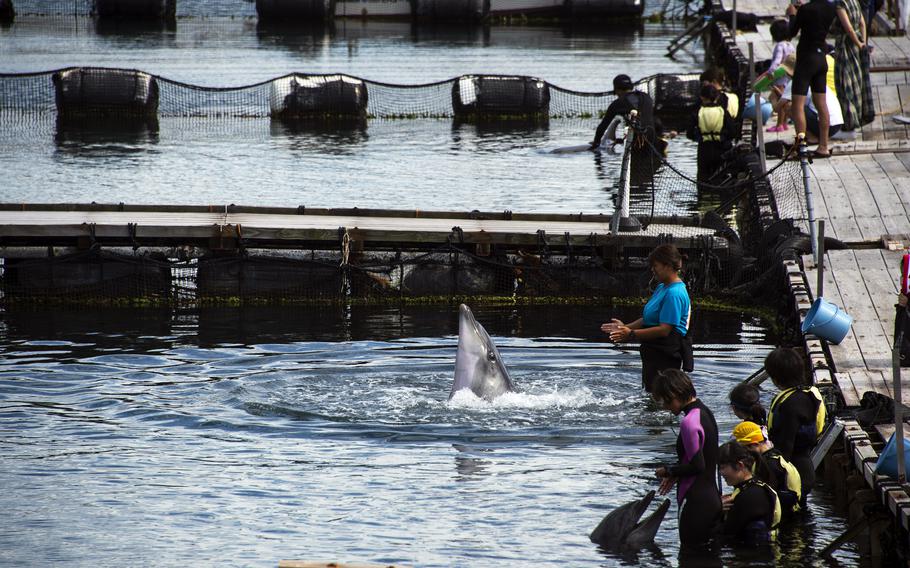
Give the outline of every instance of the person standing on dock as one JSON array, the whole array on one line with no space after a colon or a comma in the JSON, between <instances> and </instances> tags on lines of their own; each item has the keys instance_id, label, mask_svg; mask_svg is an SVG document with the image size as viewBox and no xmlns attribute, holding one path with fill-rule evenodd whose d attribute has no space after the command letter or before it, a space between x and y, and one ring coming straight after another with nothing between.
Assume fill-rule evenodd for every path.
<instances>
[{"instance_id":1,"label":"person standing on dock","mask_svg":"<svg viewBox=\"0 0 910 568\"><path fill-rule=\"evenodd\" d=\"M793 349L780 347L771 351L765 360L765 368L774 384L780 391L773 399L769 410L768 421L768 431L770 440L786 459L796 467L801 479L801 490L800 507L805 508L806 499L815 482L815 470L811 457L811 453L824 428L826 417L826 409L820 392L815 386L805 384L804 363L801 356Z\"/></svg>"},{"instance_id":2,"label":"person standing on dock","mask_svg":"<svg viewBox=\"0 0 910 568\"><path fill-rule=\"evenodd\" d=\"M655 125L653 100L647 93L635 90L632 80L628 75L620 74L613 79L613 88L616 99L609 105L603 118L597 127L594 139L591 143L591 149L599 148L603 137L614 118L618 116L625 117L633 110L637 111L639 127L652 145L656 143L657 133ZM640 149L646 149L647 144L640 140L634 147Z\"/></svg>"},{"instance_id":3,"label":"person standing on dock","mask_svg":"<svg viewBox=\"0 0 910 568\"><path fill-rule=\"evenodd\" d=\"M791 85L792 95L792 117L796 128L797 140L806 133L806 123L805 104L807 94L811 87L813 103L818 112L819 130L818 146L814 153L814 157L825 158L829 156L829 112L826 100L826 78L828 66L825 56L827 52L826 41L831 25L835 18L835 10L833 4L827 0L811 0L806 4L802 4L798 7L792 4L787 6L786 13L789 17L789 29L791 38L800 35L796 51L796 65Z\"/></svg>"},{"instance_id":4,"label":"person standing on dock","mask_svg":"<svg viewBox=\"0 0 910 568\"><path fill-rule=\"evenodd\" d=\"M655 376L652 394L653 400L675 415L683 414L676 443L678 464L658 468L655 473L661 480L659 492L663 495L667 494L673 486L677 485L678 523L681 546L686 547L699 547L709 543L721 518L722 512L721 498L715 479L717 468L718 440L718 429L713 413L697 397L695 388L687 374L677 369L668 369Z\"/></svg>"},{"instance_id":5,"label":"person standing on dock","mask_svg":"<svg viewBox=\"0 0 910 568\"><path fill-rule=\"evenodd\" d=\"M648 260L653 276L660 282L643 310L642 317L628 324L614 318L608 323L602 324L601 330L609 335L611 340L617 342L640 341L640 353L642 365L642 386L648 393L652 392L652 383L659 372L668 369L682 369L688 372L694 369L691 339L688 334L691 311L691 302L685 285L680 276L682 257L678 249L672 243L657 246L650 254Z\"/></svg>"}]
</instances>

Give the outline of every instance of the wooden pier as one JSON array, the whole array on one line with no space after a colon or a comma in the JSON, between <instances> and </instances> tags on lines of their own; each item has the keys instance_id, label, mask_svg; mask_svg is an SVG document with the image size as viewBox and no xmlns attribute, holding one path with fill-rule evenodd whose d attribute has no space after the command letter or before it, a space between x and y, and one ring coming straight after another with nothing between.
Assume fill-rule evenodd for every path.
<instances>
[{"instance_id":1,"label":"wooden pier","mask_svg":"<svg viewBox=\"0 0 910 568\"><path fill-rule=\"evenodd\" d=\"M874 88L876 120L856 133L854 140L833 141L832 157L810 163L810 181L816 218L825 221L825 235L844 241L848 249L827 251L822 261L823 277L819 291L817 267L811 256L785 263L791 295L802 322L814 299L820 296L844 309L854 320L846 339L836 346L808 334L803 341L817 386L837 388L848 411L859 409L864 393L871 392L893 396L892 346L901 256L910 245L910 129L894 117L910 113L910 40L905 36L877 36L869 39L873 48L871 77ZM875 464L882 444L894 431L893 422L865 430L854 420L843 418L844 430L840 437L844 452L825 460L825 478L851 511L862 516L862 504L876 500L888 510L907 540L910 529L910 492L893 479L875 474ZM757 31L736 34L736 45L743 54L748 54L751 43L756 61L770 58L773 45L768 26L775 17L783 17L787 2L783 0L749 0L737 3L737 11L754 13L762 19ZM903 403L910 403L910 369L900 369ZM794 128L782 134L765 134L765 141L778 139L793 142ZM847 469L867 487L866 491L844 479ZM722 0L723 9L733 9L731 0ZM830 473L843 467L840 477Z\"/></svg>"}]
</instances>

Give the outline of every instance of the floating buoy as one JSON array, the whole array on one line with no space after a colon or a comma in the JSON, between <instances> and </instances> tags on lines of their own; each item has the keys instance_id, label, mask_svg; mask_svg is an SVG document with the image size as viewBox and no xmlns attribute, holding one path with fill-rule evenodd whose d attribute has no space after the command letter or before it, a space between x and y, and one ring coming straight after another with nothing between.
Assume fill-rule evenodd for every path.
<instances>
[{"instance_id":1,"label":"floating buoy","mask_svg":"<svg viewBox=\"0 0 910 568\"><path fill-rule=\"evenodd\" d=\"M95 12L99 18L105 19L109 18L124 19L174 19L176 12L176 0L94 0L94 6Z\"/></svg>"},{"instance_id":2,"label":"floating buoy","mask_svg":"<svg viewBox=\"0 0 910 568\"><path fill-rule=\"evenodd\" d=\"M256 0L256 8L259 19L278 22L290 19L296 20L323 21L331 18L335 11L335 0Z\"/></svg>"},{"instance_id":3,"label":"floating buoy","mask_svg":"<svg viewBox=\"0 0 910 568\"><path fill-rule=\"evenodd\" d=\"M490 2L482 0L413 0L413 9L415 17L420 21L445 22L473 22L480 21L488 15L490 7Z\"/></svg>"},{"instance_id":4,"label":"floating buoy","mask_svg":"<svg viewBox=\"0 0 910 568\"><path fill-rule=\"evenodd\" d=\"M129 70L97 68L76 68L60 71L54 74L52 79L55 89L56 106L59 114L66 117L91 116L129 116L147 118L157 117L159 95L157 82L154 77L144 72Z\"/></svg>"},{"instance_id":5,"label":"floating buoy","mask_svg":"<svg viewBox=\"0 0 910 568\"><path fill-rule=\"evenodd\" d=\"M464 118L473 116L480 117L549 117L550 87L545 81L533 77L517 76L466 75L460 77L454 82L452 90L452 103L456 117Z\"/></svg>"},{"instance_id":6,"label":"floating buoy","mask_svg":"<svg viewBox=\"0 0 910 568\"><path fill-rule=\"evenodd\" d=\"M366 85L362 80L342 75L299 75L295 74L274 80L271 85L270 98L270 112L272 117L293 119L302 118L365 118L367 110L368 96Z\"/></svg>"}]
</instances>

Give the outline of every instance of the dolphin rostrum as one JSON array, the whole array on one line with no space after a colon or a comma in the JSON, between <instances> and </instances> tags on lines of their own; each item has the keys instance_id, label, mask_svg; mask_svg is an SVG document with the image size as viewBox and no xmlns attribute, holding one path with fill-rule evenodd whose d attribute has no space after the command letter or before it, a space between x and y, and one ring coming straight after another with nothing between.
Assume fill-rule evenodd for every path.
<instances>
[{"instance_id":1,"label":"dolphin rostrum","mask_svg":"<svg viewBox=\"0 0 910 568\"><path fill-rule=\"evenodd\" d=\"M458 343L455 362L455 376L449 398L450 400L458 390L469 389L477 396L489 401L502 394L514 390L510 376L495 345L487 332L474 317L470 309L462 303L459 307L459 326Z\"/></svg>"},{"instance_id":2,"label":"dolphin rostrum","mask_svg":"<svg viewBox=\"0 0 910 568\"><path fill-rule=\"evenodd\" d=\"M632 551L653 545L657 531L670 506L670 499L665 499L653 514L644 520L638 522L656 495L653 490L641 499L620 506L608 513L590 535L590 540L608 550L615 551Z\"/></svg>"}]
</instances>

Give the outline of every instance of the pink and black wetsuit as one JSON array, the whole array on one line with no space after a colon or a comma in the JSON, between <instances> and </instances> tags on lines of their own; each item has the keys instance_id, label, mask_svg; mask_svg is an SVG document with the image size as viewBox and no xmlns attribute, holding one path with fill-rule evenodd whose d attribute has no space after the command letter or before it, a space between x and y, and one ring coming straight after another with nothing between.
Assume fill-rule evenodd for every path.
<instances>
[{"instance_id":1,"label":"pink and black wetsuit","mask_svg":"<svg viewBox=\"0 0 910 568\"><path fill-rule=\"evenodd\" d=\"M681 422L676 448L680 463L669 468L670 475L678 478L677 493L677 500L679 508L679 523L680 541L683 546L698 546L707 543L714 533L722 514L722 503L715 479L717 467L718 439L718 428L713 414L700 400L696 400L682 408L684 416Z\"/></svg>"}]
</instances>

